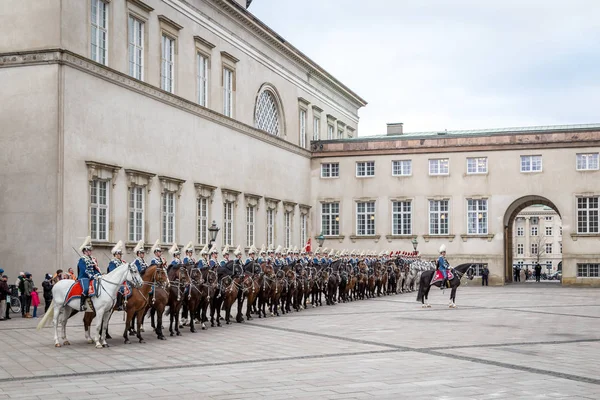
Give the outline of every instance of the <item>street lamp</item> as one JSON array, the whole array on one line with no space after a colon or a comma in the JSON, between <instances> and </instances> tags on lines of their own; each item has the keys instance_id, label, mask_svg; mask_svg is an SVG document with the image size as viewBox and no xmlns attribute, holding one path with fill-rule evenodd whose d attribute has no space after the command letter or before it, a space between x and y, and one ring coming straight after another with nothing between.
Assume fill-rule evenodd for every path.
<instances>
[{"instance_id":1,"label":"street lamp","mask_svg":"<svg viewBox=\"0 0 600 400\"><path fill-rule=\"evenodd\" d=\"M325 236L324 238L322 231L319 236L316 237L318 238L316 238L320 248L321 247L322 247L325 240Z\"/></svg>"},{"instance_id":2,"label":"street lamp","mask_svg":"<svg viewBox=\"0 0 600 400\"><path fill-rule=\"evenodd\" d=\"M208 229L209 233L209 240L210 238L209 247L209 251L212 246L215 240L220 229L219 228L216 224L216 220L215 222L214 219L211 225Z\"/></svg>"},{"instance_id":3,"label":"street lamp","mask_svg":"<svg viewBox=\"0 0 600 400\"><path fill-rule=\"evenodd\" d=\"M413 238L412 242L413 248L415 252L417 251L418 243L416 236L415 238Z\"/></svg>"}]
</instances>

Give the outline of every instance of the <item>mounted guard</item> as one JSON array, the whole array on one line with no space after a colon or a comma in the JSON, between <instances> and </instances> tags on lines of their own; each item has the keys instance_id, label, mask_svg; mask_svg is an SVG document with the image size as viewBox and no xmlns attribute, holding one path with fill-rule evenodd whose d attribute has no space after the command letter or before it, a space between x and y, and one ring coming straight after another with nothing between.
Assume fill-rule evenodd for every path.
<instances>
[{"instance_id":1,"label":"mounted guard","mask_svg":"<svg viewBox=\"0 0 600 400\"><path fill-rule=\"evenodd\" d=\"M215 245L213 245L209 253L210 258L209 263L209 268L216 270L216 269L219 265L218 258L218 254L219 252Z\"/></svg>"},{"instance_id":2,"label":"mounted guard","mask_svg":"<svg viewBox=\"0 0 600 400\"><path fill-rule=\"evenodd\" d=\"M184 256L183 263L184 265L189 266L189 265L194 266L196 263L195 259L193 258L194 246L192 241L190 241L184 248L185 258Z\"/></svg>"},{"instance_id":3,"label":"mounted guard","mask_svg":"<svg viewBox=\"0 0 600 400\"><path fill-rule=\"evenodd\" d=\"M166 260L162 255L162 249L159 243L159 242L158 238L155 243L151 249L155 257L152 259L150 265L158 265L159 267L164 266L166 266Z\"/></svg>"},{"instance_id":4,"label":"mounted guard","mask_svg":"<svg viewBox=\"0 0 600 400\"><path fill-rule=\"evenodd\" d=\"M134 249L134 253L136 254L136 258L133 264L136 266L140 275L143 275L148 266L144 259L145 255L144 243L143 240L140 240Z\"/></svg>"},{"instance_id":5,"label":"mounted guard","mask_svg":"<svg viewBox=\"0 0 600 400\"><path fill-rule=\"evenodd\" d=\"M174 243L168 252L170 253L173 258L167 269L167 273L175 266L177 266L183 264L183 263L180 258L181 254L181 253L176 243Z\"/></svg>"},{"instance_id":6,"label":"mounted guard","mask_svg":"<svg viewBox=\"0 0 600 400\"><path fill-rule=\"evenodd\" d=\"M80 311L86 311L85 301L89 296L89 286L95 282L96 276L100 275L101 273L99 269L97 260L91 256L93 250L90 236L88 236L80 247L80 251L82 251L83 255L79 260L77 265L78 271L78 280L82 288L82 294L80 298Z\"/></svg>"},{"instance_id":7,"label":"mounted guard","mask_svg":"<svg viewBox=\"0 0 600 400\"><path fill-rule=\"evenodd\" d=\"M450 270L450 266L446 258L446 247L443 243L440 247L439 251L440 255L437 261L437 266L440 271L443 275L443 281L442 281L440 289L442 290L447 287L448 278L448 274L447 272L449 268Z\"/></svg>"},{"instance_id":8,"label":"mounted guard","mask_svg":"<svg viewBox=\"0 0 600 400\"><path fill-rule=\"evenodd\" d=\"M209 264L208 259L208 253L209 249L207 243L200 252L201 257L198 261L196 265L198 269L201 269L208 268Z\"/></svg>"},{"instance_id":9,"label":"mounted guard","mask_svg":"<svg viewBox=\"0 0 600 400\"><path fill-rule=\"evenodd\" d=\"M122 241L118 241L118 243L112 248L111 252L113 256L113 258L109 263L107 269L107 273L111 272L119 266L125 263L122 259L122 254L124 245Z\"/></svg>"}]
</instances>

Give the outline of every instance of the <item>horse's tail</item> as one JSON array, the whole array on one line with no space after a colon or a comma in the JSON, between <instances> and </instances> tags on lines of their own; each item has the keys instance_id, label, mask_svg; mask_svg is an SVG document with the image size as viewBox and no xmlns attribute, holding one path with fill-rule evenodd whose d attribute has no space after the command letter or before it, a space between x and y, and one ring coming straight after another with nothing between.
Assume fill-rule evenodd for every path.
<instances>
[{"instance_id":1,"label":"horse's tail","mask_svg":"<svg viewBox=\"0 0 600 400\"><path fill-rule=\"evenodd\" d=\"M416 302L422 302L423 300L425 289L426 284L424 282L424 276L427 274L421 274L418 291L417 298Z\"/></svg>"},{"instance_id":2,"label":"horse's tail","mask_svg":"<svg viewBox=\"0 0 600 400\"><path fill-rule=\"evenodd\" d=\"M48 310L44 315L44 316L37 326L36 330L41 330L46 324L47 322L53 318L54 314L54 301L52 300Z\"/></svg>"}]
</instances>

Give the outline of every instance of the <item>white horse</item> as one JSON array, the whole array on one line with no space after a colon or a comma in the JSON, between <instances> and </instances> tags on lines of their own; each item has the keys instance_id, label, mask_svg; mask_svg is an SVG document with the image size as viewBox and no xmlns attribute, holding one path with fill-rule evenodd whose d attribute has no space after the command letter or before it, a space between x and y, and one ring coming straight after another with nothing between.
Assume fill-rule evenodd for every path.
<instances>
[{"instance_id":1,"label":"white horse","mask_svg":"<svg viewBox=\"0 0 600 400\"><path fill-rule=\"evenodd\" d=\"M116 300L117 292L123 282L127 280L132 283L136 287L140 287L143 283L142 279L135 265L124 263L109 273L101 276L99 279L98 290L100 292L98 296L92 295L91 298L96 314L96 330L94 339L96 344L96 348L108 347L106 340L106 334L109 319ZM61 347L58 337L58 327L60 322L63 342L64 345L71 345L66 335L66 327L67 321L75 312L79 311L80 303L80 297L73 297L64 304L67 295L73 285L76 281L68 279L57 282L52 288L53 300L48 311L40 322L37 327L38 330L45 326L48 321L52 318L55 332L55 347ZM103 326L102 335L100 333L101 326Z\"/></svg>"}]
</instances>

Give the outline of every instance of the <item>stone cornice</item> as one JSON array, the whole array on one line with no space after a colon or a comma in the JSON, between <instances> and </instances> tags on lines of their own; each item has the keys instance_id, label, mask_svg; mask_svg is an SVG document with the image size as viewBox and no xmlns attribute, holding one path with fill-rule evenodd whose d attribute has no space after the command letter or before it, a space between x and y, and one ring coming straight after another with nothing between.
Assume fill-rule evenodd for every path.
<instances>
[{"instance_id":1,"label":"stone cornice","mask_svg":"<svg viewBox=\"0 0 600 400\"><path fill-rule=\"evenodd\" d=\"M158 18L159 21L168 25L174 29L178 31L184 28L180 25L174 21L163 15L159 15Z\"/></svg>"},{"instance_id":2,"label":"stone cornice","mask_svg":"<svg viewBox=\"0 0 600 400\"><path fill-rule=\"evenodd\" d=\"M199 105L193 102L169 93L147 83L132 78L127 75L114 70L68 51L59 49L52 49L27 52L20 52L0 54L0 68L33 65L58 64L72 67L156 100L237 131L246 135L307 158L311 155L309 151L276 136L267 133Z\"/></svg>"},{"instance_id":3,"label":"stone cornice","mask_svg":"<svg viewBox=\"0 0 600 400\"><path fill-rule=\"evenodd\" d=\"M200 44L211 50L216 47L216 46L203 38L199 36L194 36L194 40Z\"/></svg>"},{"instance_id":4,"label":"stone cornice","mask_svg":"<svg viewBox=\"0 0 600 400\"><path fill-rule=\"evenodd\" d=\"M234 63L240 62L239 61L239 59L229 53L225 51L221 51L221 57L226 59Z\"/></svg>"},{"instance_id":5,"label":"stone cornice","mask_svg":"<svg viewBox=\"0 0 600 400\"><path fill-rule=\"evenodd\" d=\"M126 0L129 2L137 6L148 13L154 11L154 8L153 8L144 2L140 0Z\"/></svg>"}]
</instances>

